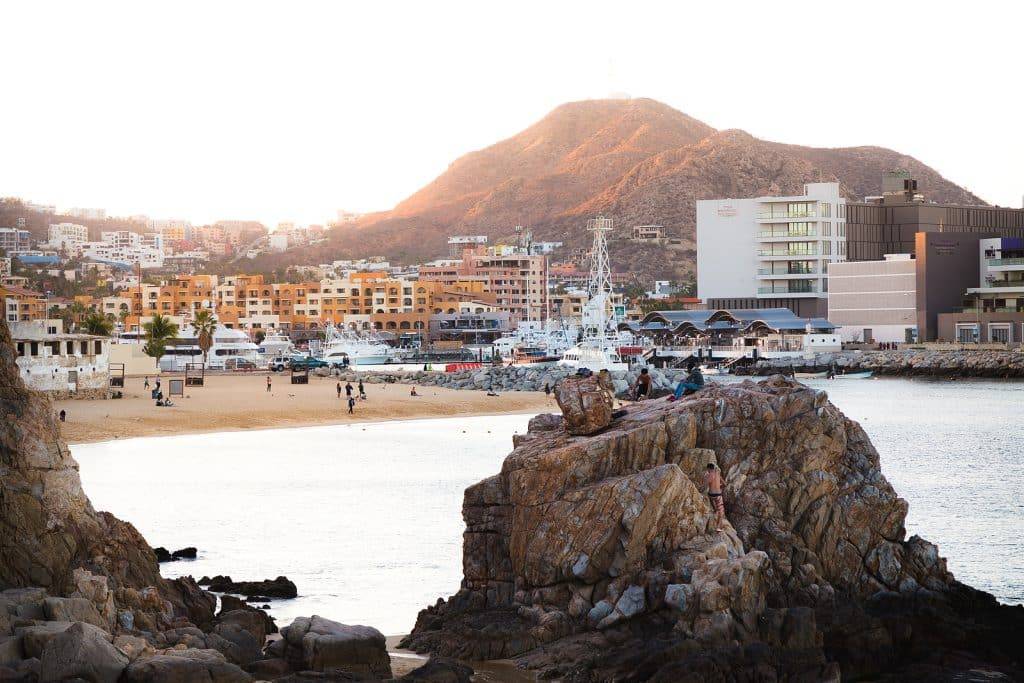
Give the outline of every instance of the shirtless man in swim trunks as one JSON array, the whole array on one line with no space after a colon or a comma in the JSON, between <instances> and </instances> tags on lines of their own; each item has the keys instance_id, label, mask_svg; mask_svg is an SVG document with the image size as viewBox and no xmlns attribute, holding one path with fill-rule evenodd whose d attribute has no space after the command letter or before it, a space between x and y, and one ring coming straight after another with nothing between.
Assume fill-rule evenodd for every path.
<instances>
[{"instance_id":1,"label":"shirtless man in swim trunks","mask_svg":"<svg viewBox=\"0 0 1024 683\"><path fill-rule=\"evenodd\" d=\"M715 464L709 462L704 476L708 491L709 498L716 515L716 531L720 532L723 531L723 527L725 511L722 493L723 483L720 471L716 468Z\"/></svg>"}]
</instances>

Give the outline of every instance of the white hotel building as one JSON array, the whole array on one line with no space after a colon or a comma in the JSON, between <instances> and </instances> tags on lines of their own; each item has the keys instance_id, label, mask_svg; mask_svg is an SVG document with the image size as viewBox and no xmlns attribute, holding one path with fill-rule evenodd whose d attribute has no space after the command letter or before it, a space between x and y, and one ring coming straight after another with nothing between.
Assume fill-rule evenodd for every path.
<instances>
[{"instance_id":1,"label":"white hotel building","mask_svg":"<svg viewBox=\"0 0 1024 683\"><path fill-rule=\"evenodd\" d=\"M840 195L838 183L807 183L803 195L698 201L696 209L697 259L697 292L709 308L745 309L786 307L801 317L825 317L827 313L827 271L829 263L846 260L845 220L847 202Z\"/></svg>"}]
</instances>

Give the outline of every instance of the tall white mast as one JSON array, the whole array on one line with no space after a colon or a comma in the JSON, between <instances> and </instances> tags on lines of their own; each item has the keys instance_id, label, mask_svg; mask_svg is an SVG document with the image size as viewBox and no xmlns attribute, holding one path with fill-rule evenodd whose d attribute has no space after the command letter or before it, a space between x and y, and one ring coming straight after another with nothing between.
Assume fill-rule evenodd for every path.
<instances>
[{"instance_id":1,"label":"tall white mast","mask_svg":"<svg viewBox=\"0 0 1024 683\"><path fill-rule=\"evenodd\" d=\"M613 228L613 219L601 216L588 220L587 230L593 233L593 243L590 256L590 270L588 284L589 299L586 313L588 320L583 321L588 330L593 329L596 336L604 336L607 331L608 320L607 309L612 291L610 264L607 249L607 235Z\"/></svg>"}]
</instances>

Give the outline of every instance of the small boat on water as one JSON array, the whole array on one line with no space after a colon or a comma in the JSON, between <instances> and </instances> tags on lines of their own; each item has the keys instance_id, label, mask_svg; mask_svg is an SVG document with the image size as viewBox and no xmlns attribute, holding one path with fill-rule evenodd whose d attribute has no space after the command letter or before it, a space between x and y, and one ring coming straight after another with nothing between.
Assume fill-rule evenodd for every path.
<instances>
[{"instance_id":1,"label":"small boat on water","mask_svg":"<svg viewBox=\"0 0 1024 683\"><path fill-rule=\"evenodd\" d=\"M859 371L861 372L856 372L841 374L836 374L833 379L870 379L873 375L873 371Z\"/></svg>"},{"instance_id":2,"label":"small boat on water","mask_svg":"<svg viewBox=\"0 0 1024 683\"><path fill-rule=\"evenodd\" d=\"M798 379L823 379L827 377L827 371L822 371L820 372L794 372L794 377Z\"/></svg>"}]
</instances>

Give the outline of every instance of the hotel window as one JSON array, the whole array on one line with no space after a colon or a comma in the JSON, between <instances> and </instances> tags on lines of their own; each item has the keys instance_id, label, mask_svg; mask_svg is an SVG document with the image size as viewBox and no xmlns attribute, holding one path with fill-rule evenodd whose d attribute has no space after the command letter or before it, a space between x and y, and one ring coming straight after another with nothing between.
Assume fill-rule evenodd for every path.
<instances>
[{"instance_id":1,"label":"hotel window","mask_svg":"<svg viewBox=\"0 0 1024 683\"><path fill-rule=\"evenodd\" d=\"M832 233L831 223L823 221L821 224L822 236L829 237Z\"/></svg>"},{"instance_id":2,"label":"hotel window","mask_svg":"<svg viewBox=\"0 0 1024 683\"><path fill-rule=\"evenodd\" d=\"M988 327L989 335L989 341L993 343L1009 343L1010 341L1011 332L1010 323L990 323Z\"/></svg>"},{"instance_id":3,"label":"hotel window","mask_svg":"<svg viewBox=\"0 0 1024 683\"><path fill-rule=\"evenodd\" d=\"M822 255L831 255L831 249L832 243L829 241L824 241L822 244Z\"/></svg>"}]
</instances>

